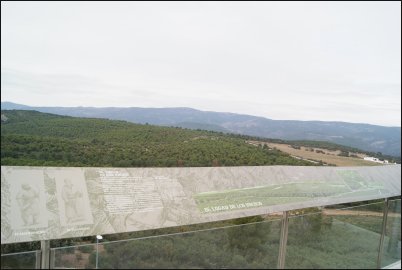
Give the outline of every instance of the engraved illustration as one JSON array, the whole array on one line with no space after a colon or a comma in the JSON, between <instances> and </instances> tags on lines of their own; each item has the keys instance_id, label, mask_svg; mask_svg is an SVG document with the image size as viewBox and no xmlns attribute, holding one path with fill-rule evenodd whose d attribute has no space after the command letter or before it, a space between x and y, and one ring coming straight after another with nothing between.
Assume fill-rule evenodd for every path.
<instances>
[{"instance_id":1,"label":"engraved illustration","mask_svg":"<svg viewBox=\"0 0 402 270\"><path fill-rule=\"evenodd\" d=\"M17 170L13 169L4 170L4 176L7 178L10 185L9 193L11 194L10 208L9 216L14 232L19 231L28 235L30 235L30 230L39 228L48 227L48 218L46 204L45 188L43 178L43 170Z\"/></svg>"},{"instance_id":2,"label":"engraved illustration","mask_svg":"<svg viewBox=\"0 0 402 270\"><path fill-rule=\"evenodd\" d=\"M24 226L34 225L39 223L40 206L39 205L39 194L38 190L31 185L25 183L21 185L21 190L17 193L16 198L20 211L21 217L23 221Z\"/></svg>"},{"instance_id":3,"label":"engraved illustration","mask_svg":"<svg viewBox=\"0 0 402 270\"><path fill-rule=\"evenodd\" d=\"M157 183L157 187L164 206L162 218L161 223L165 226L174 226L187 223L192 217L192 214L189 208L192 203L187 197L184 192L183 188L180 182L176 179L171 179L165 176L165 179L160 179Z\"/></svg>"},{"instance_id":4,"label":"engraved illustration","mask_svg":"<svg viewBox=\"0 0 402 270\"><path fill-rule=\"evenodd\" d=\"M70 227L78 225L93 224L93 217L89 202L89 197L83 172L79 169L72 169L68 171L56 170L48 171L49 177L55 178L57 199L59 209L60 225ZM70 231L73 228L69 228Z\"/></svg>"},{"instance_id":5,"label":"engraved illustration","mask_svg":"<svg viewBox=\"0 0 402 270\"><path fill-rule=\"evenodd\" d=\"M75 222L84 219L83 215L82 214L78 209L78 203L80 198L82 198L82 192L76 189L73 185L70 179L64 179L64 185L62 189L62 197L64 201L65 205L65 214L67 223Z\"/></svg>"}]
</instances>

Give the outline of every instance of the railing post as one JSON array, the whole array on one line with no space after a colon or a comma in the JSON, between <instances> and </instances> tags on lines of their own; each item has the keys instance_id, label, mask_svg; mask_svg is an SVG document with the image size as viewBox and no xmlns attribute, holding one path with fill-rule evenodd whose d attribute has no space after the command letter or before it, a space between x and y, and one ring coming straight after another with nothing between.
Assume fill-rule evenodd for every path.
<instances>
[{"instance_id":1,"label":"railing post","mask_svg":"<svg viewBox=\"0 0 402 270\"><path fill-rule=\"evenodd\" d=\"M50 240L42 240L41 243L41 269L49 269L50 257Z\"/></svg>"},{"instance_id":2,"label":"railing post","mask_svg":"<svg viewBox=\"0 0 402 270\"><path fill-rule=\"evenodd\" d=\"M380 238L379 246L378 250L377 265L377 269L381 269L381 259L383 251L384 238L385 236L387 223L387 219L389 206L389 202L388 198L385 198L384 205L383 213L382 230Z\"/></svg>"},{"instance_id":3,"label":"railing post","mask_svg":"<svg viewBox=\"0 0 402 270\"><path fill-rule=\"evenodd\" d=\"M278 259L278 263L277 268L280 269L284 269L285 265L286 249L288 233L288 220L289 214L288 210L283 212L281 229L280 238L280 242Z\"/></svg>"},{"instance_id":4,"label":"railing post","mask_svg":"<svg viewBox=\"0 0 402 270\"><path fill-rule=\"evenodd\" d=\"M55 267L55 251L54 249L50 249L50 269L54 269Z\"/></svg>"},{"instance_id":5,"label":"railing post","mask_svg":"<svg viewBox=\"0 0 402 270\"><path fill-rule=\"evenodd\" d=\"M38 250L36 252L36 260L35 269L41 269L41 252L42 251Z\"/></svg>"}]
</instances>

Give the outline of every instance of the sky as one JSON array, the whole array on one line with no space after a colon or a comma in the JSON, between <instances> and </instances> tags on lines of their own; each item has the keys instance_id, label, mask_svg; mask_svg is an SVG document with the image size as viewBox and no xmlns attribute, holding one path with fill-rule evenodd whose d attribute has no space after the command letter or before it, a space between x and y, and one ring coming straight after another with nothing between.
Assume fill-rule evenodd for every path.
<instances>
[{"instance_id":1,"label":"sky","mask_svg":"<svg viewBox=\"0 0 402 270\"><path fill-rule=\"evenodd\" d=\"M201 110L247 114L276 119L339 121L401 127L401 2L167 2L13 2L1 1L1 100L34 106L148 107L189 107Z\"/></svg>"}]
</instances>

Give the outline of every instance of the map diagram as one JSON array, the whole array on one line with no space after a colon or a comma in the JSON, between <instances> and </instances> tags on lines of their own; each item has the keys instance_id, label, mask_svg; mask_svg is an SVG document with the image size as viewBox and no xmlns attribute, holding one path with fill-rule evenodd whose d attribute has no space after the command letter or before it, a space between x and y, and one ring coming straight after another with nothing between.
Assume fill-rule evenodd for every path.
<instances>
[{"instance_id":1,"label":"map diagram","mask_svg":"<svg viewBox=\"0 0 402 270\"><path fill-rule=\"evenodd\" d=\"M210 192L206 192L195 194L194 198L201 213L210 213L259 207L315 200L322 198L326 198L347 197L375 195L382 192L387 192L382 184L377 182L369 182L356 171L352 170L340 170L336 172L339 177L339 182L328 182L315 180L303 182L293 182L239 189L231 189L223 191Z\"/></svg>"}]
</instances>

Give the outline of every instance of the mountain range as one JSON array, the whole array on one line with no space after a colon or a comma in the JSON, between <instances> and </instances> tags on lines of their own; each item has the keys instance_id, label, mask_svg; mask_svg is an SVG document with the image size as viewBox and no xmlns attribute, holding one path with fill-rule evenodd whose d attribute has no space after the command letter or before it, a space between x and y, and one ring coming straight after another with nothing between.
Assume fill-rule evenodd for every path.
<instances>
[{"instance_id":1,"label":"mountain range","mask_svg":"<svg viewBox=\"0 0 402 270\"><path fill-rule=\"evenodd\" d=\"M181 127L192 129L200 129L262 137L287 140L306 140L327 141L372 152L380 152L384 154L401 157L401 127L388 127L368 124L328 121L271 120L267 118L241 114L206 111L202 111L190 108L149 108L129 107L125 108L115 107L105 107L101 108L91 107L35 107L9 102L1 102L1 110L33 110L61 115L80 117L103 118L115 120L123 120L134 123Z\"/></svg>"}]
</instances>

